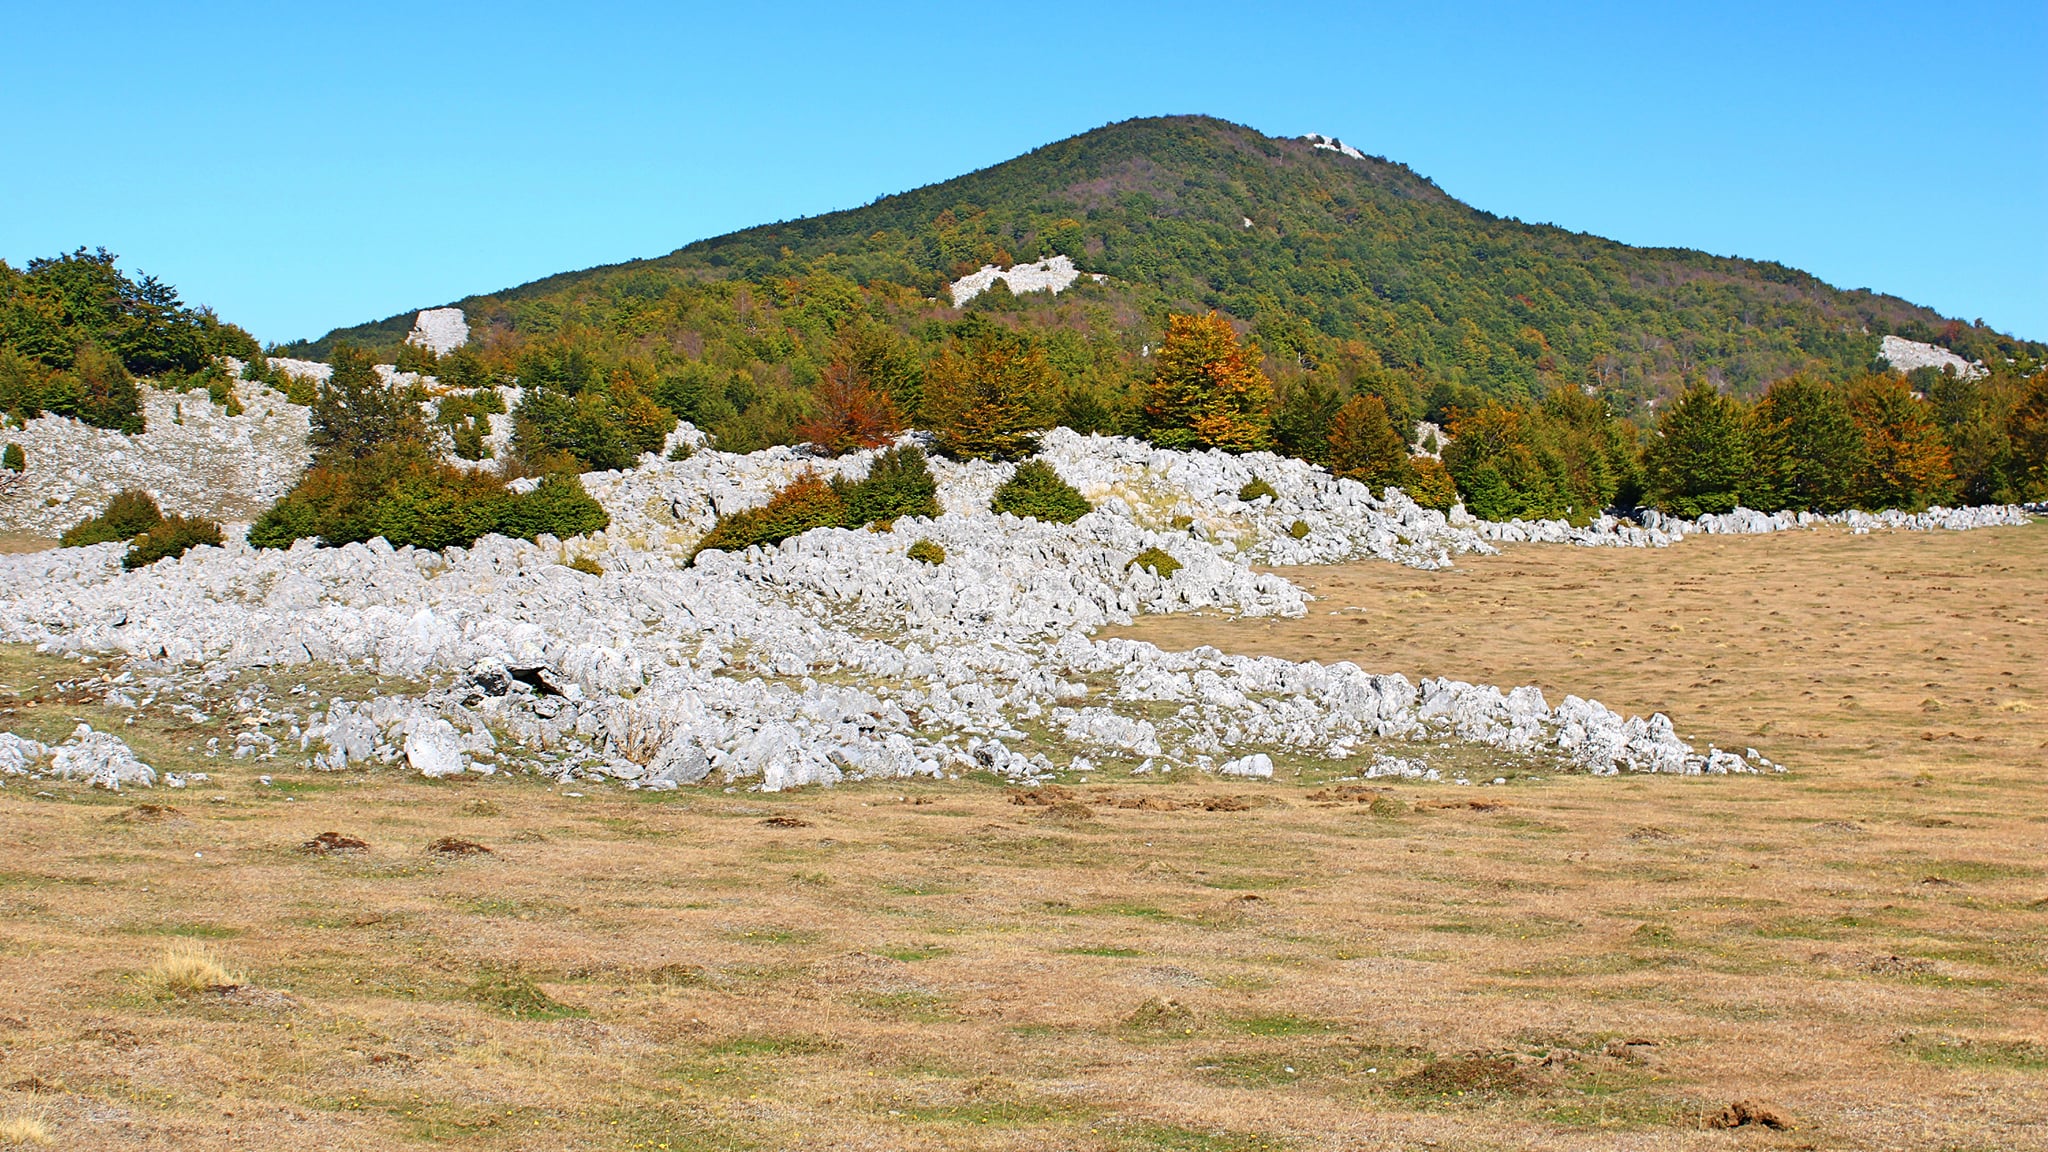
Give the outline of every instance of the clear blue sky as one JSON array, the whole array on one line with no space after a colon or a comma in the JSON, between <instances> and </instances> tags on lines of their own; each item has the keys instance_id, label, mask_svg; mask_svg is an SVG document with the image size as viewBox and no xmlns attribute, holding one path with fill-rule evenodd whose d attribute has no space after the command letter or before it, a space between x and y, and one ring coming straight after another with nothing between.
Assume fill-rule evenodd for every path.
<instances>
[{"instance_id":1,"label":"clear blue sky","mask_svg":"<svg viewBox=\"0 0 2048 1152\"><path fill-rule=\"evenodd\" d=\"M1471 205L1644 244L1782 260L1844 287L1869 286L2034 339L2048 338L2048 4L1590 4L1547 14L1534 6L1102 4L786 5L76 4L0 0L0 257L9 261L101 244L270 341L287 340L576 268L654 254L751 224L842 208L1000 161L1050 141L1134 115L1201 111L1284 136L1317 130L1410 165Z\"/></svg>"}]
</instances>

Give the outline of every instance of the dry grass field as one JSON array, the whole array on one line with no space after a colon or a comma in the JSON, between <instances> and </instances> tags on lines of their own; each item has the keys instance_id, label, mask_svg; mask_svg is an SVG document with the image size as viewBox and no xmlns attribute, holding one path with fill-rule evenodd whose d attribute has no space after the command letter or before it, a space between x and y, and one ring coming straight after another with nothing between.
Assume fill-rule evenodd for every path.
<instances>
[{"instance_id":1,"label":"dry grass field","mask_svg":"<svg viewBox=\"0 0 2048 1152\"><path fill-rule=\"evenodd\" d=\"M434 782L394 772L330 775L191 752L231 726L247 677L211 689L204 723L150 710L128 725L79 680L106 667L0 650L5 726L48 740L83 719L120 732L158 768L210 771L208 784L119 795L15 778L0 793L0 1138L69 1148L378 1149L432 1144L480 1149L937 1148L1126 1150L1379 1149L1996 1149L2048 1147L2048 643L2048 526L1962 533L1701 538L1663 552L1524 547L1431 575L1380 565L1289 572L1324 596L1301 622L1147 619L1127 635L1590 695L1624 711L1665 710L1690 739L1758 749L1794 769L1782 778L1598 778L1518 773L1508 785L1071 781L1028 802L986 782L848 787L773 796L715 791L645 794L521 778ZM341 678L302 672L267 687L337 691ZM302 849L326 831L364 842Z\"/></svg>"}]
</instances>

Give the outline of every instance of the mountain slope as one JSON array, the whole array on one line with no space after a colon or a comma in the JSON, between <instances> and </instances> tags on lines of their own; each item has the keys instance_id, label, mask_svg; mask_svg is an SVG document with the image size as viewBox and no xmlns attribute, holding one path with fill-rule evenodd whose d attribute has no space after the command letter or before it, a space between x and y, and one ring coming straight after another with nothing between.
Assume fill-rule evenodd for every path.
<instances>
[{"instance_id":1,"label":"mountain slope","mask_svg":"<svg viewBox=\"0 0 2048 1152\"><path fill-rule=\"evenodd\" d=\"M1805 273L1773 263L1624 245L1594 236L1500 218L1460 203L1403 165L1286 140L1206 117L1128 120L1056 143L1000 165L853 209L703 240L663 257L561 275L457 302L480 325L514 339L574 325L644 347L663 329L682 356L720 337L714 317L683 320L675 305L695 289L744 282L780 291L779 300L844 281L872 312L885 299L902 325L946 316L944 284L984 263L1007 264L1062 252L1109 282L1088 292L1103 305L1089 329L1126 349L1153 337L1168 309L1214 308L1253 324L1273 360L1308 366L1362 353L1394 371L1517 397L1563 383L1600 387L1621 409L1669 391L1694 372L1747 392L1794 370L1843 376L1867 368L1886 332L1941 343L1978 360L2048 352L1887 295L1835 289ZM391 348L410 325L410 314L292 346L292 354L320 356L339 338ZM1073 326L1057 309L1025 308L1017 325Z\"/></svg>"}]
</instances>

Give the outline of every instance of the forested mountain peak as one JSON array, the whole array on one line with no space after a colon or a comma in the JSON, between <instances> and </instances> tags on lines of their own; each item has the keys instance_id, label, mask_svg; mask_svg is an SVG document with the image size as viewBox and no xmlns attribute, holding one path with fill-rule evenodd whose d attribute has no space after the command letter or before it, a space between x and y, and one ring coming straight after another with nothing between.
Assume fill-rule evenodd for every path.
<instances>
[{"instance_id":1,"label":"forested mountain peak","mask_svg":"<svg viewBox=\"0 0 2048 1152\"><path fill-rule=\"evenodd\" d=\"M1105 280L1059 296L989 291L969 306L1014 329L1043 336L1080 331L1087 346L1055 355L1063 372L1110 379L1144 373L1143 354L1170 312L1219 310L1255 334L1275 373L1396 373L1418 397L1438 388L1525 400L1564 384L1603 393L1617 412L1636 411L1698 377L1745 394L1794 371L1842 378L1869 368L1886 333L1939 344L1973 360L2040 359L2048 350L1883 294L1835 288L1783 264L1637 246L1505 218L1465 205L1407 167L1324 137L1276 138L1211 117L1179 116L1126 120L1048 145L1007 162L848 210L757 227L690 244L665 256L565 274L458 301L485 342L518 343L572 329L582 338L659 362L706 361L718 371L804 384L816 379L820 352L846 314L864 313L928 343L934 326L959 322L946 286L974 270L1064 256ZM394 350L412 322L410 313L292 346L293 354L322 357L337 338ZM782 334L762 341L771 316Z\"/></svg>"}]
</instances>

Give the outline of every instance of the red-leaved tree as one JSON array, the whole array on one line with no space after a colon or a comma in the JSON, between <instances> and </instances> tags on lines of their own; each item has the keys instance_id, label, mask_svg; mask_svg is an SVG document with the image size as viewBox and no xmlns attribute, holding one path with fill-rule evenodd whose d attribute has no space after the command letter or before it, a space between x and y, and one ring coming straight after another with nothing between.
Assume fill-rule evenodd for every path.
<instances>
[{"instance_id":1,"label":"red-leaved tree","mask_svg":"<svg viewBox=\"0 0 2048 1152\"><path fill-rule=\"evenodd\" d=\"M893 441L903 427L901 416L889 393L866 382L844 365L836 362L826 368L822 379L814 392L815 414L798 426L798 433L823 453L835 457L859 450L880 447Z\"/></svg>"}]
</instances>

